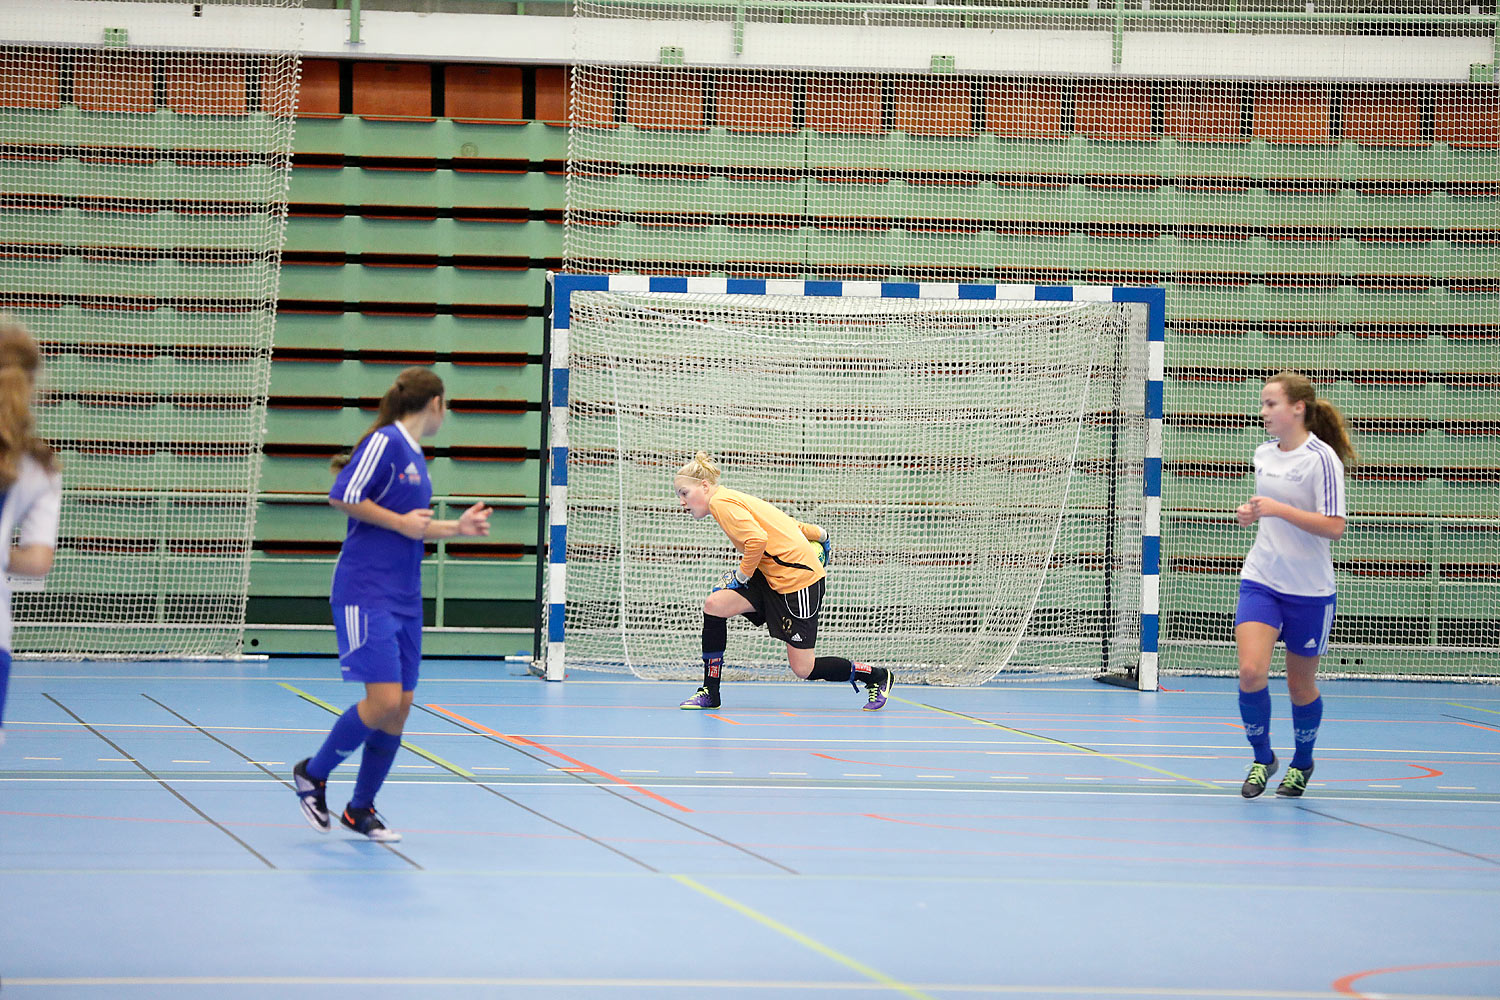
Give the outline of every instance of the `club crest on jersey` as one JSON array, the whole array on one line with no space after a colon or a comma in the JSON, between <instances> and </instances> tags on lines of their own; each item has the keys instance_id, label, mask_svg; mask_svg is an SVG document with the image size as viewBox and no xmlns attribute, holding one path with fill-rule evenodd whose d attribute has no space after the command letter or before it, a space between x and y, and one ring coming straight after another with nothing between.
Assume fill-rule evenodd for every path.
<instances>
[{"instance_id":1,"label":"club crest on jersey","mask_svg":"<svg viewBox=\"0 0 1500 1000\"><path fill-rule=\"evenodd\" d=\"M419 485L422 481L421 471L416 466L414 462L409 462L406 468L399 476L402 482L414 485Z\"/></svg>"}]
</instances>

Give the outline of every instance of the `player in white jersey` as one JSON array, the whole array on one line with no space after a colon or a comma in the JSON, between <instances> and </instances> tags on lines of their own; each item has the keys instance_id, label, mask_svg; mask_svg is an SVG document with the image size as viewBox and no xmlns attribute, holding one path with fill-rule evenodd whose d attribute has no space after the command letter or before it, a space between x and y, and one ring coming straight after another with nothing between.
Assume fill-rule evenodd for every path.
<instances>
[{"instance_id":1,"label":"player in white jersey","mask_svg":"<svg viewBox=\"0 0 1500 1000\"><path fill-rule=\"evenodd\" d=\"M1279 638L1285 645L1288 690L1296 751L1276 794L1287 797L1302 796L1313 769L1313 750L1324 707L1315 679L1320 656L1325 653L1336 607L1336 592L1330 544L1343 536L1347 520L1343 471L1357 459L1340 412L1331 402L1317 398L1312 382L1299 373L1281 372L1263 384L1260 414L1270 440L1258 447L1254 455L1255 495L1236 509L1240 526L1257 526L1256 539L1243 565L1235 627L1238 660L1240 713L1255 757L1240 793L1247 798L1259 797L1279 763L1270 746L1269 727L1271 712L1268 678L1274 647Z\"/></svg>"},{"instance_id":2,"label":"player in white jersey","mask_svg":"<svg viewBox=\"0 0 1500 1000\"><path fill-rule=\"evenodd\" d=\"M12 623L8 575L44 577L51 569L57 542L61 489L56 459L51 447L36 436L31 404L41 360L39 348L26 329L8 317L0 316L0 745L4 742L3 720L11 660Z\"/></svg>"}]
</instances>

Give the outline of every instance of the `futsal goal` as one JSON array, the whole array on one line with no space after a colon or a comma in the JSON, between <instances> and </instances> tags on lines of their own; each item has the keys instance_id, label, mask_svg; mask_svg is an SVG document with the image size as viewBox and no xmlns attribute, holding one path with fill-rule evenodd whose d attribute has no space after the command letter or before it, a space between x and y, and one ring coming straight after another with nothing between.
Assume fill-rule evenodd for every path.
<instances>
[{"instance_id":1,"label":"futsal goal","mask_svg":"<svg viewBox=\"0 0 1500 1000\"><path fill-rule=\"evenodd\" d=\"M687 680L699 676L701 601L736 556L716 525L691 520L672 494L673 473L701 448L717 458L726 486L767 499L800 520L826 526L836 546L819 629L819 650L894 667L906 681L961 685L995 678L1119 674L1143 689L1155 689L1164 300L1160 289L579 275L553 275L550 346L551 471L545 676L559 680L569 666ZM786 678L785 648L738 618L732 621L725 673L730 679Z\"/></svg>"}]
</instances>

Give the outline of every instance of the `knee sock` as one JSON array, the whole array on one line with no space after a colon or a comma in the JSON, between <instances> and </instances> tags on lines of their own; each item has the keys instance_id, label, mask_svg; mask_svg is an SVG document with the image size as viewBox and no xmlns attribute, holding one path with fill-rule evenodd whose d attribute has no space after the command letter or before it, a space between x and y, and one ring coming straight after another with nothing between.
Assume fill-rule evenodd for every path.
<instances>
[{"instance_id":1,"label":"knee sock","mask_svg":"<svg viewBox=\"0 0 1500 1000\"><path fill-rule=\"evenodd\" d=\"M727 619L704 614L702 652L704 667L704 677L703 686L716 696L719 690L724 654L727 644Z\"/></svg>"},{"instance_id":2,"label":"knee sock","mask_svg":"<svg viewBox=\"0 0 1500 1000\"><path fill-rule=\"evenodd\" d=\"M817 657L812 670L808 676L809 680L835 681L842 682L851 680L853 676L854 666L849 660L841 657Z\"/></svg>"},{"instance_id":3,"label":"knee sock","mask_svg":"<svg viewBox=\"0 0 1500 1000\"><path fill-rule=\"evenodd\" d=\"M366 741L352 797L349 804L351 808L362 809L372 808L375 796L388 774L401 743L401 737L378 729L372 731Z\"/></svg>"},{"instance_id":4,"label":"knee sock","mask_svg":"<svg viewBox=\"0 0 1500 1000\"><path fill-rule=\"evenodd\" d=\"M5 704L11 665L11 653L0 648L0 726L3 726Z\"/></svg>"},{"instance_id":5,"label":"knee sock","mask_svg":"<svg viewBox=\"0 0 1500 1000\"><path fill-rule=\"evenodd\" d=\"M326 780L331 771L365 742L373 731L363 723L358 714L358 705L348 708L334 725L319 751L311 758L307 766L308 775L317 780Z\"/></svg>"},{"instance_id":6,"label":"knee sock","mask_svg":"<svg viewBox=\"0 0 1500 1000\"><path fill-rule=\"evenodd\" d=\"M1305 705L1292 704L1291 713L1295 744L1293 757L1290 766L1305 770L1313 765L1313 752L1323 712L1323 702L1320 696Z\"/></svg>"},{"instance_id":7,"label":"knee sock","mask_svg":"<svg viewBox=\"0 0 1500 1000\"><path fill-rule=\"evenodd\" d=\"M1239 707L1247 739L1254 751L1256 763L1269 764L1275 757L1270 745L1269 726L1271 715L1271 701L1268 687L1255 692L1239 691Z\"/></svg>"}]
</instances>

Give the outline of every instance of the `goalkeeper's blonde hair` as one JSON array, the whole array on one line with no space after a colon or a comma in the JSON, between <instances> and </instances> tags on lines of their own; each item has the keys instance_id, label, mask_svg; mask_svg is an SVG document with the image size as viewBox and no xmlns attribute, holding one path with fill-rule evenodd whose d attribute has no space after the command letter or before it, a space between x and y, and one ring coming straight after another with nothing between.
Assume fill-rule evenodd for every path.
<instances>
[{"instance_id":1,"label":"goalkeeper's blonde hair","mask_svg":"<svg viewBox=\"0 0 1500 1000\"><path fill-rule=\"evenodd\" d=\"M698 451L691 461L678 470L677 476L703 481L711 485L717 485L720 475L720 469L706 452Z\"/></svg>"}]
</instances>

